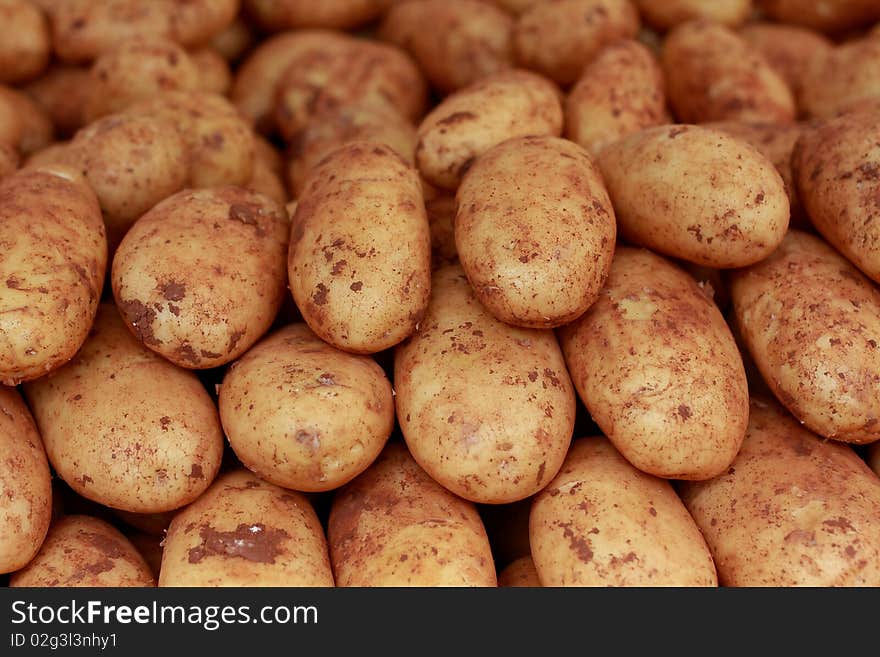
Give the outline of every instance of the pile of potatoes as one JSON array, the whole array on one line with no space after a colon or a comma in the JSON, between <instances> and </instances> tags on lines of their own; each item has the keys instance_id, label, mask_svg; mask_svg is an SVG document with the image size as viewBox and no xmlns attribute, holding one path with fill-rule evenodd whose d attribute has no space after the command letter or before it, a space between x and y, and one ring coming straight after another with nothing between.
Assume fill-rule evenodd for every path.
<instances>
[{"instance_id":1,"label":"pile of potatoes","mask_svg":"<svg viewBox=\"0 0 880 657\"><path fill-rule=\"evenodd\" d=\"M861 0L0 0L0 574L7 586L880 586L880 2Z\"/></svg>"}]
</instances>

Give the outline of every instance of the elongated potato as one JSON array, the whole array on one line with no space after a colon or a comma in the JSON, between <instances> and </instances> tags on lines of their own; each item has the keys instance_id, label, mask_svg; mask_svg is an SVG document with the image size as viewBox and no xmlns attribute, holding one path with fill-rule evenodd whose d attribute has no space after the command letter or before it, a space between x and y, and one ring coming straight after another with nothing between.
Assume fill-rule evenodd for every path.
<instances>
[{"instance_id":1,"label":"elongated potato","mask_svg":"<svg viewBox=\"0 0 880 657\"><path fill-rule=\"evenodd\" d=\"M857 108L862 104L880 102L880 38L874 36L841 44L827 53L811 59L801 79L799 102L802 111L808 118L829 118Z\"/></svg>"},{"instance_id":2,"label":"elongated potato","mask_svg":"<svg viewBox=\"0 0 880 657\"><path fill-rule=\"evenodd\" d=\"M530 538L533 562L543 586L717 586L717 577L709 550L695 523L668 482L636 470L602 436L575 440L560 472L534 499L530 516Z\"/></svg>"},{"instance_id":3,"label":"elongated potato","mask_svg":"<svg viewBox=\"0 0 880 657\"><path fill-rule=\"evenodd\" d=\"M634 0L643 20L659 30L667 30L687 21L695 19L708 19L723 25L734 26L741 24L748 18L752 8L752 0Z\"/></svg>"},{"instance_id":4,"label":"elongated potato","mask_svg":"<svg viewBox=\"0 0 880 657\"><path fill-rule=\"evenodd\" d=\"M741 267L764 259L776 248L788 228L790 208L783 180L770 161L749 145L722 133L695 126L676 125L645 129L606 147L598 159L615 212L620 235L629 242L701 265L717 268Z\"/></svg>"},{"instance_id":5,"label":"elongated potato","mask_svg":"<svg viewBox=\"0 0 880 657\"><path fill-rule=\"evenodd\" d=\"M223 440L216 408L196 376L171 364L140 345L126 329L112 304L102 304L88 340L69 364L48 376L25 385L25 392L45 444L47 455L57 474L78 494L109 507L140 513L169 511L191 502L205 490L218 471L223 449Z\"/></svg>"},{"instance_id":6,"label":"elongated potato","mask_svg":"<svg viewBox=\"0 0 880 657\"><path fill-rule=\"evenodd\" d=\"M817 32L793 25L784 25L766 22L756 22L745 25L739 32L740 36L753 48L759 51L770 66L779 73L794 93L796 99L800 98L803 80L814 58L826 57L832 47L832 42Z\"/></svg>"},{"instance_id":7,"label":"elongated potato","mask_svg":"<svg viewBox=\"0 0 880 657\"><path fill-rule=\"evenodd\" d=\"M868 443L880 439L880 398L875 392L880 376L880 293L855 268L818 238L792 229L772 256L760 263L732 274L732 291L736 320L741 334L764 379L778 399L811 430L825 437L851 443Z\"/></svg>"},{"instance_id":8,"label":"elongated potato","mask_svg":"<svg viewBox=\"0 0 880 657\"><path fill-rule=\"evenodd\" d=\"M880 20L880 7L875 0L835 0L831 2L818 2L814 0L758 0L758 5L770 18L783 23L790 23L829 33L838 33Z\"/></svg>"},{"instance_id":9,"label":"elongated potato","mask_svg":"<svg viewBox=\"0 0 880 657\"><path fill-rule=\"evenodd\" d=\"M503 587L540 587L541 585L534 563L531 556L525 556L517 559L504 568L502 572L498 574L498 586Z\"/></svg>"},{"instance_id":10,"label":"elongated potato","mask_svg":"<svg viewBox=\"0 0 880 657\"><path fill-rule=\"evenodd\" d=\"M518 501L540 490L558 471L570 442L574 424L575 396L556 338L551 331L510 327L493 318L477 299L460 266L450 264L434 274L432 300L419 331L395 351L394 368L397 415L403 435L416 461L438 482L461 497L477 502L494 504Z\"/></svg>"},{"instance_id":11,"label":"elongated potato","mask_svg":"<svg viewBox=\"0 0 880 657\"><path fill-rule=\"evenodd\" d=\"M477 297L493 316L508 324L533 328L553 328L576 319L595 301L608 274L614 250L616 231L614 213L599 171L586 151L574 143L555 137L525 137L505 141L482 155L468 172L457 192L458 211L455 220L455 240L460 261Z\"/></svg>"},{"instance_id":12,"label":"elongated potato","mask_svg":"<svg viewBox=\"0 0 880 657\"><path fill-rule=\"evenodd\" d=\"M596 423L624 456L638 469L657 476L676 479L709 479L726 469L734 458L744 437L748 416L748 386L738 349L720 311L688 274L649 251L620 247L616 251L609 278L598 300L580 319L560 330L560 342L576 388Z\"/></svg>"},{"instance_id":13,"label":"elongated potato","mask_svg":"<svg viewBox=\"0 0 880 657\"><path fill-rule=\"evenodd\" d=\"M684 502L706 538L715 560L720 582L726 586L849 586L880 587L880 481L849 447L821 440L800 425L775 403L752 400L748 435L729 472L709 481L684 483L681 492Z\"/></svg>"},{"instance_id":14,"label":"elongated potato","mask_svg":"<svg viewBox=\"0 0 880 657\"><path fill-rule=\"evenodd\" d=\"M496 578L490 545L481 520L474 505L455 496L429 477L412 458L403 445L395 443L388 445L372 467L340 491L333 500L328 527L328 543L337 585L350 587L403 586L496 586Z\"/></svg>"},{"instance_id":15,"label":"elongated potato","mask_svg":"<svg viewBox=\"0 0 880 657\"><path fill-rule=\"evenodd\" d=\"M21 570L13 574L10 580L10 587L154 587L155 583L149 567L143 558L129 541L111 525L97 518L83 515L70 515L62 518L51 527L45 541L36 556Z\"/></svg>"},{"instance_id":16,"label":"elongated potato","mask_svg":"<svg viewBox=\"0 0 880 657\"><path fill-rule=\"evenodd\" d=\"M308 499L302 494L283 489L261 480L246 470L236 470L220 477L208 491L174 518L166 537L158 586L241 586L330 587L334 582L322 527Z\"/></svg>"},{"instance_id":17,"label":"elongated potato","mask_svg":"<svg viewBox=\"0 0 880 657\"><path fill-rule=\"evenodd\" d=\"M82 177L72 169L52 166L18 171L0 181L0 241L5 246L0 253L0 338L0 381L5 385L15 385L22 381L35 379L59 367L72 358L85 340L95 315L103 285L107 254L106 235L97 199Z\"/></svg>"},{"instance_id":18,"label":"elongated potato","mask_svg":"<svg viewBox=\"0 0 880 657\"><path fill-rule=\"evenodd\" d=\"M523 136L560 136L563 124L563 115L558 89L544 77L525 71L514 70L502 72L485 78L446 98L425 117L418 129L415 157L420 172L429 183L445 189L456 190L464 174L476 158L493 146L507 139Z\"/></svg>"},{"instance_id":19,"label":"elongated potato","mask_svg":"<svg viewBox=\"0 0 880 657\"><path fill-rule=\"evenodd\" d=\"M2 43L0 43L0 82L9 83L20 83L37 77L46 68L52 52L50 35L46 18L37 6L26 0L3 0L0 4L0 23L4 29Z\"/></svg>"},{"instance_id":20,"label":"elongated potato","mask_svg":"<svg viewBox=\"0 0 880 657\"><path fill-rule=\"evenodd\" d=\"M364 142L356 142L337 149L313 170L300 197L294 217L288 263L290 287L294 299L308 325L319 337L340 349L356 353L374 353L395 345L411 334L422 319L430 294L430 236L419 179L415 171L389 146Z\"/></svg>"}]
</instances>

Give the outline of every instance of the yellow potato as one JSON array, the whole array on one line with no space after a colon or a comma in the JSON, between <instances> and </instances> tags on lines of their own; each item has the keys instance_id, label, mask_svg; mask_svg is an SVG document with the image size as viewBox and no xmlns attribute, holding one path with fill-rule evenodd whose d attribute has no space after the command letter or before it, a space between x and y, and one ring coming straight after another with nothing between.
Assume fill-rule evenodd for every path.
<instances>
[{"instance_id":1,"label":"yellow potato","mask_svg":"<svg viewBox=\"0 0 880 657\"><path fill-rule=\"evenodd\" d=\"M616 215L619 234L629 242L701 265L717 268L741 267L764 259L776 248L788 228L790 208L783 180L771 162L753 147L726 134L696 126L675 125L650 128L626 137L606 148L598 159Z\"/></svg>"},{"instance_id":2,"label":"yellow potato","mask_svg":"<svg viewBox=\"0 0 880 657\"><path fill-rule=\"evenodd\" d=\"M480 304L460 267L453 264L434 273L432 300L419 331L395 351L394 374L398 422L414 459L440 484L463 498L482 503L501 504L523 499L543 488L559 469L568 448L574 426L575 396L557 340L551 331L516 328L495 320Z\"/></svg>"},{"instance_id":3,"label":"yellow potato","mask_svg":"<svg viewBox=\"0 0 880 657\"><path fill-rule=\"evenodd\" d=\"M173 519L165 541L159 584L164 587L205 586L225 587L236 586L330 587L334 585L323 529L308 499L302 494L280 488L259 479L245 470L236 470L220 477L208 491Z\"/></svg>"},{"instance_id":4,"label":"yellow potato","mask_svg":"<svg viewBox=\"0 0 880 657\"><path fill-rule=\"evenodd\" d=\"M717 586L717 578L711 555L703 537L669 482L636 470L602 436L575 440L560 472L534 499L530 516L530 538L533 560L541 583L545 586Z\"/></svg>"},{"instance_id":5,"label":"yellow potato","mask_svg":"<svg viewBox=\"0 0 880 657\"><path fill-rule=\"evenodd\" d=\"M682 499L705 536L714 557L722 586L774 587L789 586L845 586L880 587L880 524L877 517L880 506L880 481L849 447L818 439L775 404L755 399L751 406L748 436L728 473L708 481L682 484Z\"/></svg>"},{"instance_id":6,"label":"yellow potato","mask_svg":"<svg viewBox=\"0 0 880 657\"><path fill-rule=\"evenodd\" d=\"M752 10L752 0L634 0L636 6L645 22L660 30L667 30L687 21L695 19L706 19L729 26L735 26L744 22L749 16Z\"/></svg>"},{"instance_id":7,"label":"yellow potato","mask_svg":"<svg viewBox=\"0 0 880 657\"><path fill-rule=\"evenodd\" d=\"M156 584L148 565L129 540L111 525L97 518L81 515L68 515L54 523L36 557L22 569L12 575L9 586L16 587L152 587Z\"/></svg>"},{"instance_id":8,"label":"yellow potato","mask_svg":"<svg viewBox=\"0 0 880 657\"><path fill-rule=\"evenodd\" d=\"M60 167L46 167L20 171L0 181L0 239L4 246L0 254L0 325L0 382L7 386L38 378L59 367L72 358L85 340L95 316L103 285L107 256L107 243L97 199L82 177L73 170Z\"/></svg>"},{"instance_id":9,"label":"yellow potato","mask_svg":"<svg viewBox=\"0 0 880 657\"><path fill-rule=\"evenodd\" d=\"M541 583L531 556L524 556L510 563L498 576L498 587L541 587Z\"/></svg>"},{"instance_id":10,"label":"yellow potato","mask_svg":"<svg viewBox=\"0 0 880 657\"><path fill-rule=\"evenodd\" d=\"M392 0L293 0L243 0L244 6L251 16L264 28L271 31L279 31L294 28L306 28L313 27L343 29L353 28L379 17Z\"/></svg>"},{"instance_id":11,"label":"yellow potato","mask_svg":"<svg viewBox=\"0 0 880 657\"><path fill-rule=\"evenodd\" d=\"M32 99L20 90L0 85L0 141L16 146L22 155L28 155L48 146L52 142L53 128L51 120L45 111Z\"/></svg>"},{"instance_id":12,"label":"yellow potato","mask_svg":"<svg viewBox=\"0 0 880 657\"><path fill-rule=\"evenodd\" d=\"M657 476L675 479L709 479L726 469L734 458L744 437L748 416L748 387L740 355L722 314L689 275L650 251L618 247L609 278L597 302L578 320L560 331L560 342L576 388L595 422L623 455L638 469Z\"/></svg>"},{"instance_id":13,"label":"yellow potato","mask_svg":"<svg viewBox=\"0 0 880 657\"><path fill-rule=\"evenodd\" d=\"M281 177L276 173L266 159L256 155L253 164L253 171L251 179L244 188L249 191L266 196L280 206L284 206L288 200L288 195Z\"/></svg>"},{"instance_id":14,"label":"yellow potato","mask_svg":"<svg viewBox=\"0 0 880 657\"><path fill-rule=\"evenodd\" d=\"M761 373L774 394L809 429L825 437L852 443L868 443L880 439L880 398L876 393L876 383L880 378L880 293L849 263L818 238L792 229L772 256L762 262L734 273L732 279L732 296L739 330Z\"/></svg>"},{"instance_id":15,"label":"yellow potato","mask_svg":"<svg viewBox=\"0 0 880 657\"><path fill-rule=\"evenodd\" d=\"M405 339L416 329L426 309L430 292L430 236L419 179L415 171L389 146L355 141L336 150L314 169L307 180L294 216L288 263L290 287L295 302L309 326L320 338L338 348L355 353L374 353L391 347Z\"/></svg>"},{"instance_id":16,"label":"yellow potato","mask_svg":"<svg viewBox=\"0 0 880 657\"><path fill-rule=\"evenodd\" d=\"M779 73L794 93L796 98L800 97L803 77L809 69L812 59L826 56L831 49L832 43L825 37L811 30L796 26L761 22L746 24L739 32L740 36L754 49L761 53L770 66Z\"/></svg>"},{"instance_id":17,"label":"yellow potato","mask_svg":"<svg viewBox=\"0 0 880 657\"><path fill-rule=\"evenodd\" d=\"M810 64L802 76L799 101L802 112L811 118L829 118L857 108L863 104L880 101L880 39L875 36L845 43L830 50L825 56L820 55L810 60Z\"/></svg>"},{"instance_id":18,"label":"yellow potato","mask_svg":"<svg viewBox=\"0 0 880 657\"><path fill-rule=\"evenodd\" d=\"M226 95L232 85L232 73L226 60L219 50L211 46L206 46L190 52L188 56L199 72L199 88L204 91L221 95Z\"/></svg>"},{"instance_id":19,"label":"yellow potato","mask_svg":"<svg viewBox=\"0 0 880 657\"><path fill-rule=\"evenodd\" d=\"M51 40L46 18L39 8L27 0L1 0L0 5L0 23L3 27L3 38L0 42L0 82L9 83L19 83L38 77L48 64L51 53Z\"/></svg>"},{"instance_id":20,"label":"yellow potato","mask_svg":"<svg viewBox=\"0 0 880 657\"><path fill-rule=\"evenodd\" d=\"M71 135L85 124L84 109L90 95L89 87L91 80L89 69L75 66L53 65L39 78L25 86L24 90L50 118L57 134L67 136Z\"/></svg>"},{"instance_id":21,"label":"yellow potato","mask_svg":"<svg viewBox=\"0 0 880 657\"><path fill-rule=\"evenodd\" d=\"M331 559L338 586L355 587L404 586L449 586L492 587L496 585L496 576L488 538L475 506L455 496L429 477L414 461L402 444L394 443L386 448L374 465L334 496L327 532Z\"/></svg>"},{"instance_id":22,"label":"yellow potato","mask_svg":"<svg viewBox=\"0 0 880 657\"><path fill-rule=\"evenodd\" d=\"M455 240L460 261L477 298L495 318L512 325L535 328L555 328L576 319L595 301L611 266L616 236L614 213L599 171L586 151L574 143L555 137L525 137L505 141L482 155L469 170L457 192L458 211L455 220Z\"/></svg>"},{"instance_id":23,"label":"yellow potato","mask_svg":"<svg viewBox=\"0 0 880 657\"><path fill-rule=\"evenodd\" d=\"M829 33L838 33L880 20L880 5L874 0L836 0L830 1L804 0L758 0L758 7L771 18L779 22L790 23Z\"/></svg>"},{"instance_id":24,"label":"yellow potato","mask_svg":"<svg viewBox=\"0 0 880 657\"><path fill-rule=\"evenodd\" d=\"M228 62L237 62L253 46L257 39L254 28L250 24L240 13L227 27L213 36L210 43Z\"/></svg>"}]
</instances>

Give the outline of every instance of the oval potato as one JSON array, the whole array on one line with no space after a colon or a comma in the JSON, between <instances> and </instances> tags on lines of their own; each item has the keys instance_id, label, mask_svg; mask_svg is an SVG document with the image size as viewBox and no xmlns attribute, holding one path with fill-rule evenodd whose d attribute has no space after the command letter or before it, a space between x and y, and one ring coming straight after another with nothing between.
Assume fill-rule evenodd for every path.
<instances>
[{"instance_id":1,"label":"oval potato","mask_svg":"<svg viewBox=\"0 0 880 657\"><path fill-rule=\"evenodd\" d=\"M753 48L760 52L770 66L780 74L794 94L796 99L800 98L803 79L814 59L826 56L832 48L832 42L817 32L797 26L763 22L756 22L745 25L739 32L740 36Z\"/></svg>"},{"instance_id":2,"label":"oval potato","mask_svg":"<svg viewBox=\"0 0 880 657\"><path fill-rule=\"evenodd\" d=\"M541 587L540 579L531 556L524 556L514 561L504 568L498 576L498 587Z\"/></svg>"},{"instance_id":3,"label":"oval potato","mask_svg":"<svg viewBox=\"0 0 880 657\"><path fill-rule=\"evenodd\" d=\"M3 38L0 44L0 82L9 83L20 83L34 78L40 75L48 64L52 51L50 34L46 18L41 10L34 4L26 0L4 0L0 5L0 25L3 25Z\"/></svg>"},{"instance_id":4,"label":"oval potato","mask_svg":"<svg viewBox=\"0 0 880 657\"><path fill-rule=\"evenodd\" d=\"M90 74L88 68L75 66L53 65L38 78L22 88L46 113L54 126L56 134L63 136L69 136L85 125L84 110L89 94Z\"/></svg>"},{"instance_id":5,"label":"oval potato","mask_svg":"<svg viewBox=\"0 0 880 657\"><path fill-rule=\"evenodd\" d=\"M858 108L862 105L880 101L880 38L873 36L844 43L810 60L801 80L799 102L802 111L808 118L830 118Z\"/></svg>"}]
</instances>

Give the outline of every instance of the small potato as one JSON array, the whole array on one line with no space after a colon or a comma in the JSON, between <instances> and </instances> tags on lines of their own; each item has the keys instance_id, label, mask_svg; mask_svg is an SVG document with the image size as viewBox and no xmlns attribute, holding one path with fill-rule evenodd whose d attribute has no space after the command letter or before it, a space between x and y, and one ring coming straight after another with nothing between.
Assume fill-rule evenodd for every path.
<instances>
[{"instance_id":1,"label":"small potato","mask_svg":"<svg viewBox=\"0 0 880 657\"><path fill-rule=\"evenodd\" d=\"M797 25L828 33L839 33L880 20L880 5L874 0L834 0L830 2L813 0L758 0L758 5L769 18L779 22Z\"/></svg>"},{"instance_id":2,"label":"small potato","mask_svg":"<svg viewBox=\"0 0 880 657\"><path fill-rule=\"evenodd\" d=\"M233 450L244 465L267 481L286 488L311 492L331 490L342 486L366 469L381 451L394 426L394 403L391 386L382 369L372 358L342 352L323 342L303 324L294 324L276 332L253 347L227 371L220 389L219 402L222 423Z\"/></svg>"},{"instance_id":3,"label":"small potato","mask_svg":"<svg viewBox=\"0 0 880 657\"><path fill-rule=\"evenodd\" d=\"M457 248L455 244L454 223L457 212L457 203L454 196L448 195L440 195L430 201L426 201L426 210L430 228L432 249L432 271L458 260Z\"/></svg>"},{"instance_id":4,"label":"small potato","mask_svg":"<svg viewBox=\"0 0 880 657\"><path fill-rule=\"evenodd\" d=\"M215 49L230 63L238 62L251 48L257 40L254 29L240 14L234 21L221 31L215 34L211 39L210 46Z\"/></svg>"},{"instance_id":5,"label":"small potato","mask_svg":"<svg viewBox=\"0 0 880 657\"><path fill-rule=\"evenodd\" d=\"M290 288L297 306L311 329L322 339L340 349L355 353L373 353L392 347L410 335L422 320L430 294L430 235L419 179L415 171L391 147L367 142L354 142L336 150L315 167L307 180L292 221L292 232L288 260Z\"/></svg>"},{"instance_id":6,"label":"small potato","mask_svg":"<svg viewBox=\"0 0 880 657\"><path fill-rule=\"evenodd\" d=\"M431 304L417 334L395 350L394 375L398 421L413 457L428 474L453 493L478 503L501 504L523 499L543 488L559 469L567 451L574 427L575 395L559 346L552 331L516 328L497 321L479 302L461 268L452 264L434 273Z\"/></svg>"},{"instance_id":7,"label":"small potato","mask_svg":"<svg viewBox=\"0 0 880 657\"><path fill-rule=\"evenodd\" d=\"M148 564L127 538L111 525L97 518L81 515L68 515L54 523L37 555L21 570L13 574L10 580L10 587L154 587L155 583Z\"/></svg>"},{"instance_id":8,"label":"small potato","mask_svg":"<svg viewBox=\"0 0 880 657\"><path fill-rule=\"evenodd\" d=\"M48 146L52 142L53 128L51 120L45 111L33 100L20 90L0 85L0 141L9 144L16 146L22 155L28 155Z\"/></svg>"},{"instance_id":9,"label":"small potato","mask_svg":"<svg viewBox=\"0 0 880 657\"><path fill-rule=\"evenodd\" d=\"M671 29L682 23L695 19L706 19L729 26L735 26L743 23L749 16L752 10L752 0L633 0L643 20L652 26L663 31Z\"/></svg>"},{"instance_id":10,"label":"small potato","mask_svg":"<svg viewBox=\"0 0 880 657\"><path fill-rule=\"evenodd\" d=\"M586 68L565 101L565 137L589 150L595 156L607 145L641 129L671 122L666 107L663 74L651 51L637 41L623 40L604 48Z\"/></svg>"},{"instance_id":11,"label":"small potato","mask_svg":"<svg viewBox=\"0 0 880 657\"><path fill-rule=\"evenodd\" d=\"M615 246L616 232L614 213L599 171L586 151L574 143L555 137L524 137L505 141L483 154L469 170L457 192L458 211L455 220L455 240L460 262L478 299L495 318L512 325L533 328L553 328L575 320L595 301L608 274Z\"/></svg>"},{"instance_id":12,"label":"small potato","mask_svg":"<svg viewBox=\"0 0 880 657\"><path fill-rule=\"evenodd\" d=\"M165 541L159 584L164 587L202 586L221 587L241 586L332 587L334 582L322 527L308 499L302 494L283 489L263 481L245 470L236 470L220 477L208 491L173 519Z\"/></svg>"},{"instance_id":13,"label":"small potato","mask_svg":"<svg viewBox=\"0 0 880 657\"><path fill-rule=\"evenodd\" d=\"M832 47L832 42L823 36L811 30L796 26L759 22L747 24L738 33L750 46L760 52L771 67L779 73L794 93L796 99L800 97L803 77L809 69L811 63L814 58L827 56Z\"/></svg>"},{"instance_id":14,"label":"small potato","mask_svg":"<svg viewBox=\"0 0 880 657\"><path fill-rule=\"evenodd\" d=\"M585 66L607 45L619 39L634 38L639 31L639 16L630 0L551 0L536 4L519 16L514 28L513 39L517 63L522 67L539 72L563 86L571 84L579 78Z\"/></svg>"},{"instance_id":15,"label":"small potato","mask_svg":"<svg viewBox=\"0 0 880 657\"><path fill-rule=\"evenodd\" d=\"M84 108L91 94L90 89L91 76L88 68L73 66L56 65L49 68L44 75L25 86L24 90L48 116L58 135L68 137L85 125Z\"/></svg>"},{"instance_id":16,"label":"small potato","mask_svg":"<svg viewBox=\"0 0 880 657\"><path fill-rule=\"evenodd\" d=\"M223 449L223 440L216 408L196 376L171 364L143 347L129 334L112 305L102 304L88 340L69 364L48 376L25 385L25 393L41 433L50 462L59 476L79 495L109 507L137 513L157 513L179 508L197 498L208 486L218 471Z\"/></svg>"},{"instance_id":17,"label":"small potato","mask_svg":"<svg viewBox=\"0 0 880 657\"><path fill-rule=\"evenodd\" d=\"M742 267L759 261L771 254L784 236L789 224L790 208L783 179L770 161L750 145L723 133L696 126L674 125L645 129L608 146L597 158L616 214L619 234L628 241L661 253L713 268Z\"/></svg>"},{"instance_id":18,"label":"small potato","mask_svg":"<svg viewBox=\"0 0 880 657\"><path fill-rule=\"evenodd\" d=\"M809 429L825 437L851 443L868 443L880 439L880 398L876 393L876 383L880 378L880 293L855 268L817 237L792 229L776 251L764 261L732 274L732 291L736 320L742 337L764 378L776 397Z\"/></svg>"},{"instance_id":19,"label":"small potato","mask_svg":"<svg viewBox=\"0 0 880 657\"><path fill-rule=\"evenodd\" d=\"M802 427L776 404L756 399L751 404L749 430L741 450L728 472L710 481L684 483L681 488L682 499L708 542L716 563L720 582L724 586L766 587L808 586L815 587L838 586L880 587L880 481L849 447L821 440Z\"/></svg>"},{"instance_id":20,"label":"small potato","mask_svg":"<svg viewBox=\"0 0 880 657\"><path fill-rule=\"evenodd\" d=\"M232 74L228 63L221 53L215 47L203 47L189 53L189 58L199 72L199 88L209 93L224 95L229 91L232 83Z\"/></svg>"},{"instance_id":21,"label":"small potato","mask_svg":"<svg viewBox=\"0 0 880 657\"><path fill-rule=\"evenodd\" d=\"M874 37L847 42L832 49L824 56L818 56L810 60L810 64L802 77L799 101L802 112L809 118L830 118L871 102L880 103L880 38Z\"/></svg>"},{"instance_id":22,"label":"small potato","mask_svg":"<svg viewBox=\"0 0 880 657\"><path fill-rule=\"evenodd\" d=\"M563 115L558 89L544 77L525 71L506 71L485 78L444 99L423 120L417 131L416 162L420 172L430 184L449 190L456 190L464 174L478 156L507 139L523 136L558 136L562 133Z\"/></svg>"},{"instance_id":23,"label":"small potato","mask_svg":"<svg viewBox=\"0 0 880 657\"><path fill-rule=\"evenodd\" d=\"M408 586L427 587L448 586L496 587L496 577L489 541L475 506L455 496L429 477L414 461L403 445L395 442L387 447L373 466L338 493L334 498L328 526L328 543L337 585L348 587Z\"/></svg>"},{"instance_id":24,"label":"small potato","mask_svg":"<svg viewBox=\"0 0 880 657\"><path fill-rule=\"evenodd\" d=\"M576 388L595 422L630 463L649 474L672 479L708 479L725 470L734 458L744 437L748 416L748 385L737 346L720 311L689 275L650 251L620 247L616 251L609 278L597 302L578 320L560 331L560 342Z\"/></svg>"},{"instance_id":25,"label":"small potato","mask_svg":"<svg viewBox=\"0 0 880 657\"><path fill-rule=\"evenodd\" d=\"M707 21L698 20L686 23L674 29L663 43L661 61L666 81L667 96L674 112L681 123L702 123L712 121L732 120L752 122L788 123L794 120L796 113L794 98L784 79L771 66L759 51L753 48L741 37L725 26Z\"/></svg>"},{"instance_id":26,"label":"small potato","mask_svg":"<svg viewBox=\"0 0 880 657\"><path fill-rule=\"evenodd\" d=\"M530 516L530 538L533 560L541 583L545 586L642 586L709 587L718 585L715 568L705 540L669 482L636 470L602 436L575 440L560 472L534 499Z\"/></svg>"},{"instance_id":27,"label":"small potato","mask_svg":"<svg viewBox=\"0 0 880 657\"><path fill-rule=\"evenodd\" d=\"M283 209L269 199L239 188L223 187L204 190L185 190L161 202L137 221L120 245L113 260L112 277L113 294L129 329L150 349L182 367L202 369L220 366L239 357L269 329L285 294L285 259L289 226Z\"/></svg>"},{"instance_id":28,"label":"small potato","mask_svg":"<svg viewBox=\"0 0 880 657\"><path fill-rule=\"evenodd\" d=\"M42 544L48 530L52 514L52 495L51 476L42 441L28 409L15 389L0 385L0 461L4 464L0 479L0 573L8 573L24 567L34 556Z\"/></svg>"},{"instance_id":29,"label":"small potato","mask_svg":"<svg viewBox=\"0 0 880 657\"><path fill-rule=\"evenodd\" d=\"M321 0L317 3L313 0L243 0L244 7L264 29L271 31L280 31L295 28L331 28L346 30L353 28L378 18L391 2L387 0Z\"/></svg>"},{"instance_id":30,"label":"small potato","mask_svg":"<svg viewBox=\"0 0 880 657\"><path fill-rule=\"evenodd\" d=\"M541 587L541 583L531 556L524 556L510 563L498 576L498 587Z\"/></svg>"},{"instance_id":31,"label":"small potato","mask_svg":"<svg viewBox=\"0 0 880 657\"><path fill-rule=\"evenodd\" d=\"M378 37L407 50L414 58L432 86L445 94L467 86L484 77L509 68L513 65L512 34L514 20L503 11L485 2L474 0L409 0L396 3L391 7L379 29Z\"/></svg>"},{"instance_id":32,"label":"small potato","mask_svg":"<svg viewBox=\"0 0 880 657\"><path fill-rule=\"evenodd\" d=\"M255 193L263 195L269 198L280 206L284 206L288 200L288 195L282 180L263 158L255 157L253 164L253 171L251 179L244 188Z\"/></svg>"},{"instance_id":33,"label":"small potato","mask_svg":"<svg viewBox=\"0 0 880 657\"><path fill-rule=\"evenodd\" d=\"M47 20L43 13L38 7L27 0L0 0L0 23L3 27L3 37L0 41L0 83L19 83L38 77L47 66L51 55L51 40Z\"/></svg>"},{"instance_id":34,"label":"small potato","mask_svg":"<svg viewBox=\"0 0 880 657\"><path fill-rule=\"evenodd\" d=\"M0 241L4 246L0 253L0 312L0 383L11 385L38 378L59 367L73 357L86 338L95 315L102 290L107 258L107 241L97 199L83 178L71 169L59 166L22 170L0 181Z\"/></svg>"}]
</instances>

